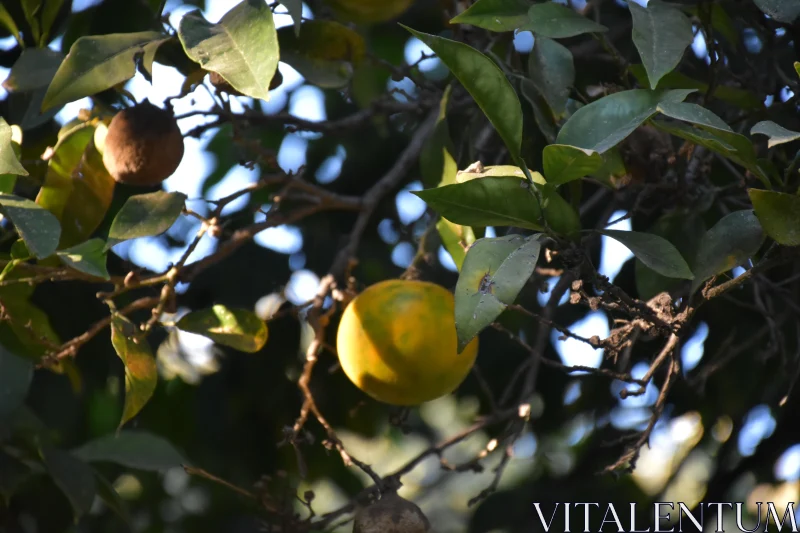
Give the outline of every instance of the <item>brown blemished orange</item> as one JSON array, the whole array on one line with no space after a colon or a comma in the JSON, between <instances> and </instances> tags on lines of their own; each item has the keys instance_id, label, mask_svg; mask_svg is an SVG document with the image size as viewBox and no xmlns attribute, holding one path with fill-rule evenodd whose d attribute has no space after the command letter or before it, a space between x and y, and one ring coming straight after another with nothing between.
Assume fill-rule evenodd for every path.
<instances>
[{"instance_id":1,"label":"brown blemished orange","mask_svg":"<svg viewBox=\"0 0 800 533\"><path fill-rule=\"evenodd\" d=\"M337 353L344 372L355 385L376 400L389 404L405 406L417 405L449 394L461 384L474 364L478 349L478 338L474 339L459 355L457 348L453 294L440 286L429 282L405 280L387 280L368 287L345 308L337 333Z\"/></svg>"}]
</instances>

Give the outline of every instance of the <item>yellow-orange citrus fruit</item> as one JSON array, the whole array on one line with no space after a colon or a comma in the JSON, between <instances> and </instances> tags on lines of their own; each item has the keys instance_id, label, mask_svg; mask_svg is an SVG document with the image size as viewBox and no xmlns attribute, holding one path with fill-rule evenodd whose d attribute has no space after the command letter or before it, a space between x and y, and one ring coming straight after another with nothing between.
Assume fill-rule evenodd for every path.
<instances>
[{"instance_id":1,"label":"yellow-orange citrus fruit","mask_svg":"<svg viewBox=\"0 0 800 533\"><path fill-rule=\"evenodd\" d=\"M361 24L370 24L384 22L391 20L399 16L410 7L414 0L326 0L326 3L330 5L339 17L345 20Z\"/></svg>"},{"instance_id":2,"label":"yellow-orange citrus fruit","mask_svg":"<svg viewBox=\"0 0 800 533\"><path fill-rule=\"evenodd\" d=\"M342 368L350 380L360 389L375 399L393 405L417 405L452 392L465 378L474 364L478 349L477 337L461 353L457 353L457 341L454 317L454 296L440 285L422 281L388 280L371 286L356 297L345 309L337 332L337 351Z\"/></svg>"}]
</instances>

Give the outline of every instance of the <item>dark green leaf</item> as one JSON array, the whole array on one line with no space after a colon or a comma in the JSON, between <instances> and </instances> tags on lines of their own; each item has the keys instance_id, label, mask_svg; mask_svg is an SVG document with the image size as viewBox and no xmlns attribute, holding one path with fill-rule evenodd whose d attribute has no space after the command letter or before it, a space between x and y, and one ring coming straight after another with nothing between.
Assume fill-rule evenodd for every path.
<instances>
[{"instance_id":1,"label":"dark green leaf","mask_svg":"<svg viewBox=\"0 0 800 533\"><path fill-rule=\"evenodd\" d=\"M756 5L766 14L777 21L787 23L792 23L800 14L800 4L795 0L755 0Z\"/></svg>"},{"instance_id":2,"label":"dark green leaf","mask_svg":"<svg viewBox=\"0 0 800 533\"><path fill-rule=\"evenodd\" d=\"M424 185L431 187L445 185L454 183L458 171L457 164L452 155L453 150L446 117L446 110L452 88L448 85L440 102L440 111L435 125L428 141L423 148L420 154L420 168Z\"/></svg>"},{"instance_id":3,"label":"dark green leaf","mask_svg":"<svg viewBox=\"0 0 800 533\"><path fill-rule=\"evenodd\" d=\"M40 449L41 457L50 475L55 483L67 497L73 508L76 518L88 512L92 507L96 493L95 486L94 474L90 466L69 453L46 444L43 444Z\"/></svg>"},{"instance_id":4,"label":"dark green leaf","mask_svg":"<svg viewBox=\"0 0 800 533\"><path fill-rule=\"evenodd\" d=\"M517 177L487 177L412 193L423 199L429 206L451 222L466 226L513 226L542 231L541 210L527 182Z\"/></svg>"},{"instance_id":5,"label":"dark green leaf","mask_svg":"<svg viewBox=\"0 0 800 533\"><path fill-rule=\"evenodd\" d=\"M606 27L582 16L570 8L554 2L543 2L531 6L528 13L529 21L520 29L532 31L536 35L555 39L573 37L585 33L594 33L607 31Z\"/></svg>"},{"instance_id":6,"label":"dark green leaf","mask_svg":"<svg viewBox=\"0 0 800 533\"><path fill-rule=\"evenodd\" d=\"M287 10L293 21L293 27L296 35L299 36L302 23L302 0L279 0L279 3L283 5Z\"/></svg>"},{"instance_id":7,"label":"dark green leaf","mask_svg":"<svg viewBox=\"0 0 800 533\"><path fill-rule=\"evenodd\" d=\"M534 114L534 119L538 128L548 143L554 143L557 133L554 114L544 98L530 79L524 78L519 80L520 92L530 105Z\"/></svg>"},{"instance_id":8,"label":"dark green leaf","mask_svg":"<svg viewBox=\"0 0 800 533\"><path fill-rule=\"evenodd\" d=\"M692 288L692 293L711 277L728 271L743 264L748 260L759 250L764 239L764 234L760 223L752 210L742 210L728 214L707 231L700 243L697 257L694 263L694 271L695 277Z\"/></svg>"},{"instance_id":9,"label":"dark green leaf","mask_svg":"<svg viewBox=\"0 0 800 533\"><path fill-rule=\"evenodd\" d=\"M93 239L56 253L64 264L81 272L106 279L110 278L106 265L107 260L106 243L101 239Z\"/></svg>"},{"instance_id":10,"label":"dark green leaf","mask_svg":"<svg viewBox=\"0 0 800 533\"><path fill-rule=\"evenodd\" d=\"M531 6L531 2L524 0L478 0L457 16L450 20L450 24L466 24L497 32L512 31L524 25L528 20L528 12Z\"/></svg>"},{"instance_id":11,"label":"dark green leaf","mask_svg":"<svg viewBox=\"0 0 800 533\"><path fill-rule=\"evenodd\" d=\"M649 0L647 7L643 7L634 2L628 4L633 20L633 39L648 74L651 89L656 89L659 80L678 65L686 49L692 42L694 38L691 21L678 9L659 0Z\"/></svg>"},{"instance_id":12,"label":"dark green leaf","mask_svg":"<svg viewBox=\"0 0 800 533\"><path fill-rule=\"evenodd\" d=\"M62 53L46 48L26 48L14 64L8 77L2 84L4 88L11 92L25 92L48 87L53 77L64 57Z\"/></svg>"},{"instance_id":13,"label":"dark green leaf","mask_svg":"<svg viewBox=\"0 0 800 533\"><path fill-rule=\"evenodd\" d=\"M648 228L648 233L660 236L670 241L684 258L694 259L697 255L699 243L706 230L704 222L701 216L695 212L674 211L659 218L654 225ZM663 276L645 265L640 259L635 259L635 271L636 285L639 298L646 301L665 291L670 292L676 289L682 284L682 280Z\"/></svg>"},{"instance_id":14,"label":"dark green leaf","mask_svg":"<svg viewBox=\"0 0 800 533\"><path fill-rule=\"evenodd\" d=\"M734 132L721 129L709 125L701 121L697 122L699 128L692 127L681 123L668 123L661 121L652 121L653 125L662 130L705 147L750 170L756 177L769 187L769 180L764 170L759 166L752 142L745 137Z\"/></svg>"},{"instance_id":15,"label":"dark green leaf","mask_svg":"<svg viewBox=\"0 0 800 533\"><path fill-rule=\"evenodd\" d=\"M114 218L109 233L107 248L123 241L142 237L159 235L169 229L181 213L187 197L183 193L175 192L156 191L151 193L136 195L129 198Z\"/></svg>"},{"instance_id":16,"label":"dark green leaf","mask_svg":"<svg viewBox=\"0 0 800 533\"><path fill-rule=\"evenodd\" d=\"M455 290L455 321L460 351L482 330L493 322L509 305L513 304L517 296L535 269L541 246L538 235L527 237L516 235L510 235L506 237L479 239L468 250Z\"/></svg>"},{"instance_id":17,"label":"dark green leaf","mask_svg":"<svg viewBox=\"0 0 800 533\"><path fill-rule=\"evenodd\" d=\"M657 108L659 112L669 117L705 127L712 130L720 130L726 132L732 132L731 128L720 118L712 112L698 104L681 102L661 102Z\"/></svg>"},{"instance_id":18,"label":"dark green leaf","mask_svg":"<svg viewBox=\"0 0 800 533\"><path fill-rule=\"evenodd\" d=\"M475 235L472 227L457 225L443 218L438 221L436 227L441 239L443 245L453 260L458 270L460 271L466 254L466 249L475 242Z\"/></svg>"},{"instance_id":19,"label":"dark green leaf","mask_svg":"<svg viewBox=\"0 0 800 533\"><path fill-rule=\"evenodd\" d=\"M63 3L63 0L23 0L21 2L26 19L32 31L32 35L40 47L44 47L47 43L52 25Z\"/></svg>"},{"instance_id":20,"label":"dark green leaf","mask_svg":"<svg viewBox=\"0 0 800 533\"><path fill-rule=\"evenodd\" d=\"M677 249L667 240L657 235L631 231L622 231L605 229L598 232L620 242L630 250L636 258L658 273L668 277L686 279L693 279L693 275L688 265Z\"/></svg>"},{"instance_id":21,"label":"dark green leaf","mask_svg":"<svg viewBox=\"0 0 800 533\"><path fill-rule=\"evenodd\" d=\"M115 183L102 162L102 156L95 146L93 140L96 130L92 125L80 124L73 128L66 130L57 143L54 153L49 162L44 184L37 195L36 202L58 218L62 228L59 247L70 247L82 242L89 238L103 220L111 204ZM106 128L101 123L97 128Z\"/></svg>"},{"instance_id":22,"label":"dark green leaf","mask_svg":"<svg viewBox=\"0 0 800 533\"><path fill-rule=\"evenodd\" d=\"M162 437L145 431L133 430L122 430L117 433L104 436L86 443L71 452L77 457L87 462L110 462L127 467L141 470L156 471L164 471L174 467L179 467L187 462L171 443Z\"/></svg>"},{"instance_id":23,"label":"dark green leaf","mask_svg":"<svg viewBox=\"0 0 800 533\"><path fill-rule=\"evenodd\" d=\"M181 19L178 34L187 55L206 70L218 73L233 87L241 93L254 98L269 100L269 86L277 68L279 55L277 34L271 9L264 0L244 0L227 12L217 24L212 24L205 20L199 10L188 13Z\"/></svg>"},{"instance_id":24,"label":"dark green leaf","mask_svg":"<svg viewBox=\"0 0 800 533\"><path fill-rule=\"evenodd\" d=\"M545 147L543 151L543 164L544 172L547 182L555 186L593 174L601 169L604 163L601 155L596 152L566 145L552 144Z\"/></svg>"},{"instance_id":25,"label":"dark green leaf","mask_svg":"<svg viewBox=\"0 0 800 533\"><path fill-rule=\"evenodd\" d=\"M411 33L431 48L470 94L495 128L505 143L514 161L519 163L522 134L522 114L520 102L514 90L502 70L489 58L466 44L419 32L406 28Z\"/></svg>"},{"instance_id":26,"label":"dark green leaf","mask_svg":"<svg viewBox=\"0 0 800 533\"><path fill-rule=\"evenodd\" d=\"M146 339L135 340L131 335L137 331L135 325L120 315L113 315L111 325L111 338L113 347L125 366L125 399L123 413L119 426L122 427L125 423L138 414L150 399L156 388L158 377L156 363Z\"/></svg>"},{"instance_id":27,"label":"dark green leaf","mask_svg":"<svg viewBox=\"0 0 800 533\"><path fill-rule=\"evenodd\" d=\"M20 236L25 242L29 250L38 258L44 258L53 254L58 246L61 230L58 220L48 211L30 200L9 194L0 194L0 213L11 219Z\"/></svg>"},{"instance_id":28,"label":"dark green leaf","mask_svg":"<svg viewBox=\"0 0 800 533\"><path fill-rule=\"evenodd\" d=\"M152 65L152 59L159 45L168 39L163 33L151 31L80 37L73 45L55 75L46 93L42 106L42 111L74 101L106 90L133 77L136 72L136 58L143 54L146 68L148 60Z\"/></svg>"},{"instance_id":29,"label":"dark green leaf","mask_svg":"<svg viewBox=\"0 0 800 533\"><path fill-rule=\"evenodd\" d=\"M12 353L5 346L0 346L0 422L17 409L24 401L33 377L33 364L30 360L22 358Z\"/></svg>"},{"instance_id":30,"label":"dark green leaf","mask_svg":"<svg viewBox=\"0 0 800 533\"><path fill-rule=\"evenodd\" d=\"M564 125L558 135L556 143L570 145L602 153L616 145L657 112L658 104L665 102L681 102L694 90L666 90L654 91L637 89L610 94L577 110Z\"/></svg>"},{"instance_id":31,"label":"dark green leaf","mask_svg":"<svg viewBox=\"0 0 800 533\"><path fill-rule=\"evenodd\" d=\"M564 114L570 91L575 81L575 71L572 54L569 49L555 41L541 36L537 36L533 49L529 56L528 63L528 75L530 80L546 101L557 117Z\"/></svg>"},{"instance_id":32,"label":"dark green leaf","mask_svg":"<svg viewBox=\"0 0 800 533\"><path fill-rule=\"evenodd\" d=\"M768 143L768 148L781 144L790 142L795 140L800 139L800 132L789 130L771 121L761 121L754 125L750 130L751 135L758 134L766 135L769 138Z\"/></svg>"},{"instance_id":33,"label":"dark green leaf","mask_svg":"<svg viewBox=\"0 0 800 533\"><path fill-rule=\"evenodd\" d=\"M800 196L772 191L756 189L749 189L749 194L756 215L766 233L779 244L790 246L800 246Z\"/></svg>"},{"instance_id":34,"label":"dark green leaf","mask_svg":"<svg viewBox=\"0 0 800 533\"><path fill-rule=\"evenodd\" d=\"M713 90L713 97L749 111L760 110L764 108L763 100L759 99L757 95L745 89L724 85L716 84ZM679 72L673 71L663 76L657 84L657 89L695 89L705 94L710 89L708 84L694 79ZM649 80L643 65L637 64L629 66L629 70L636 78L640 84L650 86Z\"/></svg>"},{"instance_id":35,"label":"dark green leaf","mask_svg":"<svg viewBox=\"0 0 800 533\"><path fill-rule=\"evenodd\" d=\"M553 184L546 184L542 189L542 206L544 210L544 214L548 227L560 235L572 239L576 239L581 228L579 216L575 209L558 192Z\"/></svg>"},{"instance_id":36,"label":"dark green leaf","mask_svg":"<svg viewBox=\"0 0 800 533\"><path fill-rule=\"evenodd\" d=\"M240 351L251 353L259 351L266 343L268 336L268 331L265 322L252 312L241 309L229 309L222 305L215 305L210 308L190 313L181 318L176 325L181 330L205 336L220 344L234 348Z\"/></svg>"},{"instance_id":37,"label":"dark green leaf","mask_svg":"<svg viewBox=\"0 0 800 533\"><path fill-rule=\"evenodd\" d=\"M13 132L11 127L6 122L4 118L0 117L0 174L24 175L28 175L28 173L19 161L14 149L14 141L12 141L12 136Z\"/></svg>"},{"instance_id":38,"label":"dark green leaf","mask_svg":"<svg viewBox=\"0 0 800 533\"><path fill-rule=\"evenodd\" d=\"M30 468L24 463L0 449L0 495L7 503L10 498L24 481L31 476L32 472ZM4 409L1 405L0 409Z\"/></svg>"}]
</instances>

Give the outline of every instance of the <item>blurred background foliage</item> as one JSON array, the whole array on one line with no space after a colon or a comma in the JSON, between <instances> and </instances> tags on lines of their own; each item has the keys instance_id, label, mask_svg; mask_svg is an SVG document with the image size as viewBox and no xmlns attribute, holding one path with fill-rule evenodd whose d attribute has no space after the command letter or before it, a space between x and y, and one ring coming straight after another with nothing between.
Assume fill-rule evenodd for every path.
<instances>
[{"instance_id":1,"label":"blurred background foliage","mask_svg":"<svg viewBox=\"0 0 800 533\"><path fill-rule=\"evenodd\" d=\"M798 273L796 264L773 272L758 288L748 285L702 307L681 349L684 371L632 475L596 475L622 453L622 437L646 425L658 389L651 385L644 396L620 400L621 383L595 375L571 375L543 366L531 407L531 422L513 446L512 459L495 493L471 508L466 503L491 483L501 454L489 454L478 471L448 472L434 455L403 478L402 494L420 504L438 532L522 532L540 527L532 502L615 502L621 509L636 501L644 514L652 501L741 501L752 514L754 501L797 501L800 473L800 431L797 394L788 394L798 377ZM179 288L179 311L222 304L253 309L269 320L270 340L258 354L241 354L177 331L157 330L151 337L162 377L152 401L129 426L165 437L194 465L240 487L251 487L258 481L315 493L314 510L321 514L345 504L371 480L319 444L324 436L317 424L307 424L314 443L301 446L302 462L291 445L280 445L303 403L296 385L309 339L308 325L288 308L309 299L352 226L355 213L324 212L267 232ZM432 33L454 34L444 13L460 2L421 0L392 22L357 27L372 60L356 66L347 90L309 85L294 69L282 62L283 83L268 103L231 99L234 109L251 106L265 114L333 121L357 112L391 87L399 102L433 97L416 89L405 72L439 85L449 74L437 60L426 60L409 70L425 48L395 23ZM492 406L474 374L452 395L411 410L403 424L393 423L399 412L371 400L348 381L326 350L311 384L315 398L349 450L382 474L390 473L427 447L465 429ZM800 27L769 20L748 1L686 2L688 9L714 8L714 47L725 52L720 85L731 88L733 104L720 93L707 106L722 116L772 118L789 128L800 129L790 63L798 58ZM417 125L415 113L378 114L358 127L321 133L293 132L278 118L248 130L246 136L275 155L283 171L305 166L304 176L338 193L361 194L393 164ZM259 532L261 507L228 488L175 467L156 473L101 463L95 467L114 486L134 532ZM26 400L29 430L46 432L64 450L115 432L122 410L123 368L104 333L82 347L71 375L37 371ZM129 526L98 498L89 514L74 524L69 501L51 478L38 474L14 479L7 461L0 460L0 532L118 532ZM415 166L399 190L383 199L362 240L354 275L360 287L401 274L411 261L419 238L434 215L407 191L422 189L422 171ZM187 140L187 158L164 188L185 191L196 205L236 190L259 175L238 166L243 157L229 123ZM600 227L638 207L620 228L649 230L675 199L644 196L650 139L642 135L628 143L626 161L632 183L590 201L604 185L586 182L581 213L584 228ZM64 53L79 36L150 29L158 2L139 0L64 1L53 26L52 50ZM94 295L98 287L74 281L37 285L31 300L47 314L59 339L72 339L108 313ZM184 249L196 230L195 220L183 216L166 235L119 247L109 257L109 272L122 275L134 267L160 271ZM528 352L491 327L482 336L478 365L489 389L500 395ZM590 96L618 84L620 75L610 57L586 36L564 41L574 51L577 88ZM480 135L486 119L469 109L448 117L460 169L477 160L494 164L500 140ZM177 94L192 65L183 61L180 45L166 44L160 53L152 87L139 75L126 86L137 97L159 102ZM694 199L674 240L690 244L737 202L709 189L680 192ZM589 248L593 262L628 294L638 294L635 264L627 250L603 237ZM588 11L602 20L619 56L634 60L628 9L623 1L592 1ZM83 100L25 128L25 159L35 159L53 142L61 125L89 103ZM613 318L563 301L553 319L584 335L607 335ZM549 120L524 101L527 162L538 169ZM600 353L554 335L544 356L570 364L600 365ZM516 65L525 64L532 45L530 32L496 34L491 50ZM696 39L681 65L681 73L706 83L711 62L703 31L695 25ZM231 207L225 233L262 218L269 191L260 191ZM445 453L446 464L464 464L484 449L500 428L483 429ZM439 245L423 275L451 288L458 278L449 257ZM557 279L538 274L518 300L527 309L541 309ZM30 96L4 92L0 112L9 123L22 123ZM226 1L167 2L166 12L175 20L195 6L220 15L230 7ZM0 66L8 73L22 50L4 29L0 36ZM174 103L178 115L209 106L209 93L202 88ZM639 341L629 354L634 376L643 374L654 347ZM537 324L516 315L503 317L504 326L530 341ZM731 184L730 169L715 160L709 172L713 187ZM316 18L332 15L323 3L309 2L303 14ZM118 106L122 97L113 91L93 99L94 106ZM121 185L114 193L112 215L132 192ZM211 120L199 116L180 121L184 133ZM23 20L18 2L2 3L16 20ZM17 189L36 191L34 171L29 182L21 179ZM212 253L216 244L208 239L194 258ZM0 440L20 428L0 427ZM576 10L587 8L582 0L571 1ZM335 345L335 328L329 328L329 344ZM774 304L777 318L762 313ZM376 64L392 64L399 76Z\"/></svg>"}]
</instances>

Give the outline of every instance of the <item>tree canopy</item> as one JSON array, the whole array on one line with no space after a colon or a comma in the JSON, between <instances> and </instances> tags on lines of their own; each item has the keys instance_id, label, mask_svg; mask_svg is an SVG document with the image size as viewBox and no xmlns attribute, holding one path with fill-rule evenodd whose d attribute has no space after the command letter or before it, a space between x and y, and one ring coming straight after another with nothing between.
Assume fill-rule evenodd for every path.
<instances>
[{"instance_id":1,"label":"tree canopy","mask_svg":"<svg viewBox=\"0 0 800 533\"><path fill-rule=\"evenodd\" d=\"M761 516L756 502L774 502L780 512L800 494L800 392L800 72L800 4L795 0L564 0L387 0L219 0L18 0L0 4L0 67L5 68L0 122L0 532L353 531L353 513L393 490L421 507L435 532L537 532L551 515L555 531L566 526L554 503L597 502L598 525L608 504L639 504L637 527L653 527L652 502L681 502L698 517L704 502L742 502L748 524ZM454 294L453 328L436 332L425 316L387 305L372 318L413 324L409 334L451 339L459 352L479 339L476 363L456 391L417 406L382 404L347 377L337 358L337 329L344 310L366 287L391 279L434 282ZM157 107L129 123L120 147L120 111L142 112L145 99ZM137 184L130 166L146 168Z\"/></svg>"}]
</instances>

